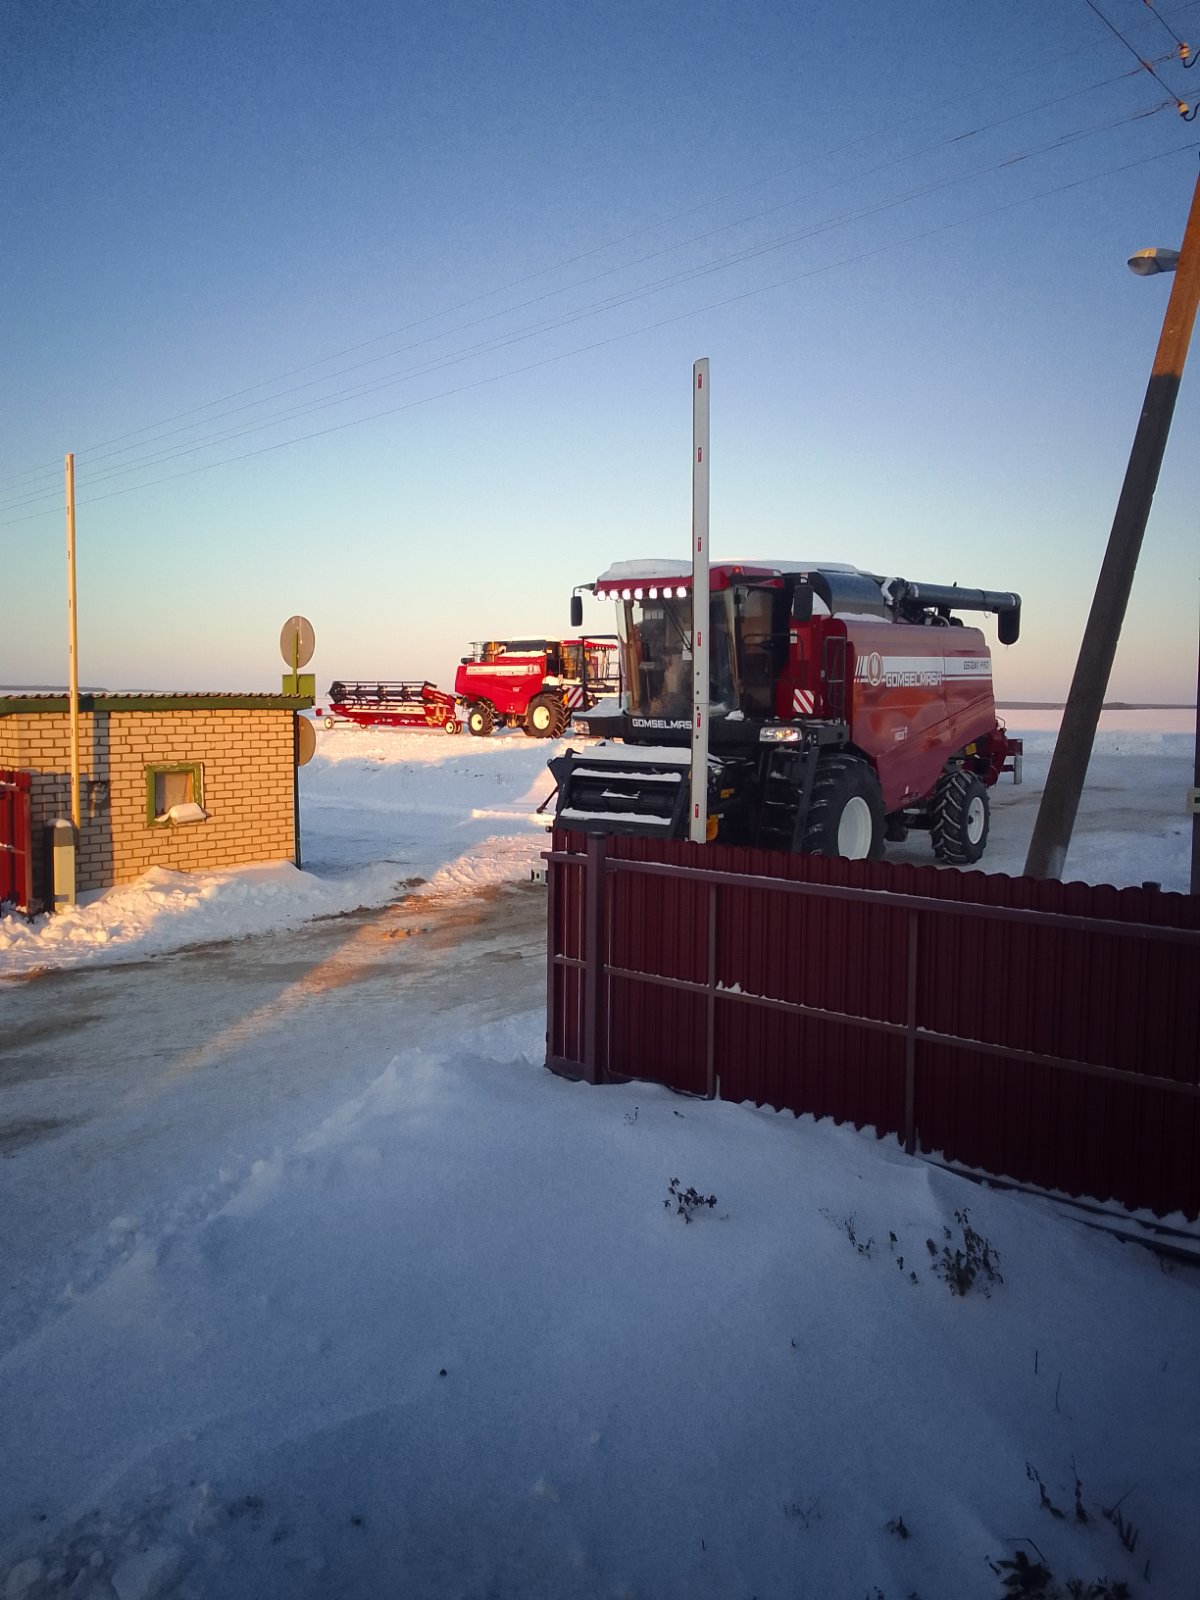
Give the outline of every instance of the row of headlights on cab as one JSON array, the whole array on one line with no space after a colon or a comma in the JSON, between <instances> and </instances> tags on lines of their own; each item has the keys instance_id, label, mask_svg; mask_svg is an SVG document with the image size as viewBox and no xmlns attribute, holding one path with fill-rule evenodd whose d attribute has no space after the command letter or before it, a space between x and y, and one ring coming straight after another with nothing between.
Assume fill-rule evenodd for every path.
<instances>
[{"instance_id":1,"label":"row of headlights on cab","mask_svg":"<svg viewBox=\"0 0 1200 1600\"><path fill-rule=\"evenodd\" d=\"M680 586L650 586L645 588L641 587L614 589L598 593L597 598L610 598L616 600L670 599L686 599L689 593L688 587Z\"/></svg>"}]
</instances>

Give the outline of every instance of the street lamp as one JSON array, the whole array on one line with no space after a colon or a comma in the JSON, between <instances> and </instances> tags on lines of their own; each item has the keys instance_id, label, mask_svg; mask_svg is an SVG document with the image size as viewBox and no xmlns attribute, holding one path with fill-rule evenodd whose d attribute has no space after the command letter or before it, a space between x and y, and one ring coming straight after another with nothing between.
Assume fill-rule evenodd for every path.
<instances>
[{"instance_id":1,"label":"street lamp","mask_svg":"<svg viewBox=\"0 0 1200 1600\"><path fill-rule=\"evenodd\" d=\"M1151 276L1175 271L1179 261L1179 251L1163 248L1148 248L1137 252L1128 260L1127 265L1134 274L1140 276Z\"/></svg>"},{"instance_id":2,"label":"street lamp","mask_svg":"<svg viewBox=\"0 0 1200 1600\"><path fill-rule=\"evenodd\" d=\"M1194 765L1194 784L1188 795L1188 805L1192 818L1190 889L1191 895L1200 895L1200 650L1198 650L1197 693ZM1140 277L1175 272L1179 261L1179 251L1163 248L1149 248L1136 252L1127 262L1129 269Z\"/></svg>"}]
</instances>

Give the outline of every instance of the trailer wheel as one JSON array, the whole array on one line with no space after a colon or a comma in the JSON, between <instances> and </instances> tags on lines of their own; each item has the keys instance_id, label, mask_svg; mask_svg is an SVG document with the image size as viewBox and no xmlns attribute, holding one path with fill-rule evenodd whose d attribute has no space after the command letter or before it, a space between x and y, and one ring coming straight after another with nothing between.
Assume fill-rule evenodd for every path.
<instances>
[{"instance_id":1,"label":"trailer wheel","mask_svg":"<svg viewBox=\"0 0 1200 1600\"><path fill-rule=\"evenodd\" d=\"M820 759L814 777L807 822L800 847L803 853L860 860L877 859L882 854L885 817L881 789L873 771L862 759L847 755L834 755Z\"/></svg>"},{"instance_id":2,"label":"trailer wheel","mask_svg":"<svg viewBox=\"0 0 1200 1600\"><path fill-rule=\"evenodd\" d=\"M979 860L985 850L990 824L990 805L986 787L975 773L959 767L942 778L936 790L931 806L930 821L933 848L937 859L954 864L974 863Z\"/></svg>"},{"instance_id":3,"label":"trailer wheel","mask_svg":"<svg viewBox=\"0 0 1200 1600\"><path fill-rule=\"evenodd\" d=\"M526 736L541 738L560 738L565 731L567 720L566 709L561 700L552 695L543 695L532 700L528 706L523 726Z\"/></svg>"},{"instance_id":4,"label":"trailer wheel","mask_svg":"<svg viewBox=\"0 0 1200 1600\"><path fill-rule=\"evenodd\" d=\"M457 719L451 716L446 719L443 726L444 730L447 735L456 735L460 733L461 729L461 725Z\"/></svg>"},{"instance_id":5,"label":"trailer wheel","mask_svg":"<svg viewBox=\"0 0 1200 1600\"><path fill-rule=\"evenodd\" d=\"M467 719L467 726L469 731L473 736L482 737L491 735L495 725L495 716L492 708L487 702L475 702L468 708Z\"/></svg>"},{"instance_id":6,"label":"trailer wheel","mask_svg":"<svg viewBox=\"0 0 1200 1600\"><path fill-rule=\"evenodd\" d=\"M324 725L328 730L334 727L334 719L332 715L326 715L324 719Z\"/></svg>"}]
</instances>

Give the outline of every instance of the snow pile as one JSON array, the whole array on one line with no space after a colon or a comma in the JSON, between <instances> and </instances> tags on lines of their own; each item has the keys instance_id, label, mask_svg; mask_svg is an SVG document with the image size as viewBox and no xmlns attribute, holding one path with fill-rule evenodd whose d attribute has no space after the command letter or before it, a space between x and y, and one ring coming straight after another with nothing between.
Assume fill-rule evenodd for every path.
<instances>
[{"instance_id":1,"label":"snow pile","mask_svg":"<svg viewBox=\"0 0 1200 1600\"><path fill-rule=\"evenodd\" d=\"M301 872L285 864L184 875L156 869L130 885L86 897L80 905L31 925L15 915L0 917L0 977L36 970L135 959L215 939L243 937L389 902L406 893L472 892L501 882L527 880L539 863L550 813L537 814L554 787L545 765L557 749L588 744L577 736L552 745L511 733L485 739L341 725L319 731L317 755L301 771ZM1120 885L1153 881L1170 890L1187 890L1190 826L1182 801L1191 780L1191 713L1105 713L1067 865L1072 878ZM1052 749L1059 713L1018 712L1009 719L1026 741L1025 783L1017 788L1005 777L992 792L992 832L984 864L988 871L1020 875ZM932 861L927 835L914 834L906 844L888 847L888 859L923 864Z\"/></svg>"},{"instance_id":2,"label":"snow pile","mask_svg":"<svg viewBox=\"0 0 1200 1600\"><path fill-rule=\"evenodd\" d=\"M80 904L31 923L14 914L0 916L0 977L38 970L137 959L213 940L242 938L389 902L407 893L474 892L494 884L528 879L546 845L546 820L536 810L553 788L545 763L558 746L512 734L481 740L345 726L319 732L318 754L301 771L301 871L286 862L189 874L154 868L132 884L83 895Z\"/></svg>"},{"instance_id":3,"label":"snow pile","mask_svg":"<svg viewBox=\"0 0 1200 1600\"><path fill-rule=\"evenodd\" d=\"M1057 1578L1139 1580L1149 1561L1157 1594L1184 1595L1200 1567L1194 1496L1200 1488L1200 1396L1193 1375L1200 1279L1056 1215L1048 1203L992 1193L845 1129L727 1105L687 1102L645 1085L594 1092L541 1071L541 1017L535 1014L449 1052L409 1051L308 1135L262 1159L209 1214L160 1221L108 1277L0 1362L7 1470L0 1527L10 1595L240 1597L518 1595L529 1597L811 1595L920 1594L927 1600L1002 1593L987 1565L1038 1549ZM942 1252L962 1248L968 1228L989 1261L965 1296L951 1292ZM668 1194L672 1178L717 1201L687 1224ZM1116 1504L1138 1547L1122 1545Z\"/></svg>"}]
</instances>

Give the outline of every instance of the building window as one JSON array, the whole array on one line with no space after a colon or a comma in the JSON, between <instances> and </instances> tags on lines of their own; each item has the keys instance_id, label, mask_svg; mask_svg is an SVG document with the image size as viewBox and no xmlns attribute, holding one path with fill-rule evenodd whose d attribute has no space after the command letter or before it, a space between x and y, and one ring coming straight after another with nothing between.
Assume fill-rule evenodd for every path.
<instances>
[{"instance_id":1,"label":"building window","mask_svg":"<svg viewBox=\"0 0 1200 1600\"><path fill-rule=\"evenodd\" d=\"M145 769L146 775L147 824L151 826L166 826L206 820L203 799L203 765L199 762L149 766Z\"/></svg>"}]
</instances>

